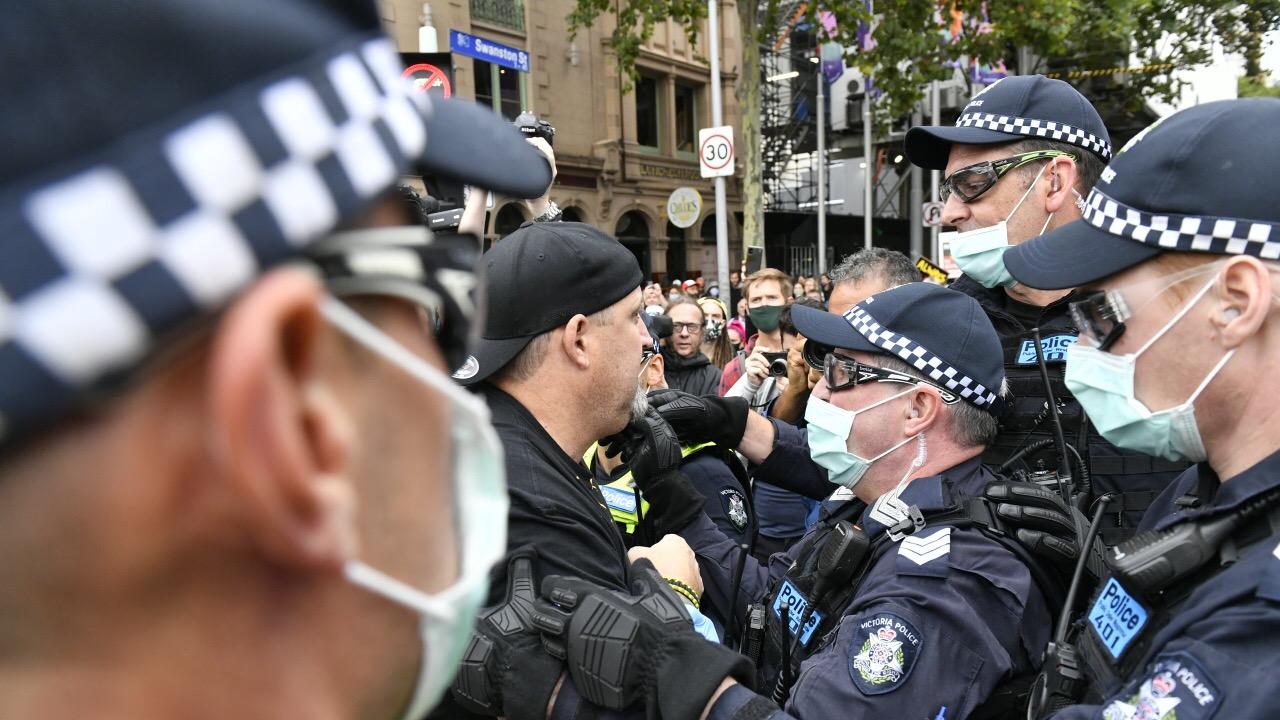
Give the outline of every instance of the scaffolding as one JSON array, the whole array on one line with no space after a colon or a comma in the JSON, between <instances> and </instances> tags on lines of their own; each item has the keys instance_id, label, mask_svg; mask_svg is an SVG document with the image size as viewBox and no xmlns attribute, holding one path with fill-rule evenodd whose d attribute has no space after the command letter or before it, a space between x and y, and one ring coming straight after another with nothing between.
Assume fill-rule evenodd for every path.
<instances>
[{"instance_id":1,"label":"scaffolding","mask_svg":"<svg viewBox=\"0 0 1280 720\"><path fill-rule=\"evenodd\" d=\"M817 190L816 123L816 95L819 67L809 60L816 56L812 29L800 22L804 2L784 2L779 4L777 17L785 19L783 25L770 32L767 28L760 51L761 125L762 147L761 160L763 203L765 211L816 211Z\"/></svg>"}]
</instances>

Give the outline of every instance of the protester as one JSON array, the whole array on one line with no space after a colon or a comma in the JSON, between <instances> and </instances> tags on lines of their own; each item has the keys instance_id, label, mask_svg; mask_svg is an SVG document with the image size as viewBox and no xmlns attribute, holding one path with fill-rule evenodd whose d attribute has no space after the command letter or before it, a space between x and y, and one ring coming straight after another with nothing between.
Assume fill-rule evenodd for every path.
<instances>
[{"instance_id":1,"label":"protester","mask_svg":"<svg viewBox=\"0 0 1280 720\"><path fill-rule=\"evenodd\" d=\"M920 273L906 256L899 252L883 248L872 247L863 249L846 257L831 270L829 278L831 285L828 295L829 311L841 315L871 295L888 288L920 280Z\"/></svg>"},{"instance_id":2,"label":"protester","mask_svg":"<svg viewBox=\"0 0 1280 720\"><path fill-rule=\"evenodd\" d=\"M0 154L0 535L0 718L419 718L447 686L503 535L490 521L506 512L499 452L483 406L448 380L447 358L461 357L476 285L474 240L431 239L395 191L397 177L415 164L520 198L541 195L551 180L546 161L505 122L474 104L412 95L372 3L206 0L89 3L42 1L5 6L6 47L20 49L23 71L0 75L4 138ZM341 225L344 243L382 242L418 274L422 303L372 287L336 300L304 255Z\"/></svg>"},{"instance_id":3,"label":"protester","mask_svg":"<svg viewBox=\"0 0 1280 720\"><path fill-rule=\"evenodd\" d=\"M701 305L686 297L680 297L669 302L664 311L673 321L673 333L663 351L666 362L665 373L667 381L672 387L698 395L714 393L719 383L721 370L711 362L709 358L700 351L705 327L705 318Z\"/></svg>"},{"instance_id":4,"label":"protester","mask_svg":"<svg viewBox=\"0 0 1280 720\"><path fill-rule=\"evenodd\" d=\"M661 286L657 283L650 283L644 287L642 298L645 312L650 315L658 315L663 313L665 301L662 295Z\"/></svg>"},{"instance_id":5,"label":"protester","mask_svg":"<svg viewBox=\"0 0 1280 720\"><path fill-rule=\"evenodd\" d=\"M726 331L727 310L723 302L713 297L699 299L698 304L702 310L706 319L700 351L710 359L712 365L721 369L733 359L734 351Z\"/></svg>"},{"instance_id":6,"label":"protester","mask_svg":"<svg viewBox=\"0 0 1280 720\"><path fill-rule=\"evenodd\" d=\"M785 350L779 326L782 310L792 299L790 278L783 272L770 268L765 268L747 278L744 284L744 299L747 305L745 309L739 304L739 313L745 312L757 333L747 339L743 352L747 357L758 349L762 352L781 352ZM745 358L737 357L725 367L719 386L719 394L724 396L743 374Z\"/></svg>"},{"instance_id":7,"label":"protester","mask_svg":"<svg viewBox=\"0 0 1280 720\"><path fill-rule=\"evenodd\" d=\"M695 279L686 279L682 285L682 291L684 295L694 300L698 299L701 295L701 288Z\"/></svg>"}]
</instances>

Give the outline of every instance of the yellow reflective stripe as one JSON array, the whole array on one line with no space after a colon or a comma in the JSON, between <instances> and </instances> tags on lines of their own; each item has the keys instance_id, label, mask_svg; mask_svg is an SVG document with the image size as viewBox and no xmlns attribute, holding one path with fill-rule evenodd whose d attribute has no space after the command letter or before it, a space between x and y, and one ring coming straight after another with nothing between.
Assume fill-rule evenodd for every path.
<instances>
[{"instance_id":1,"label":"yellow reflective stripe","mask_svg":"<svg viewBox=\"0 0 1280 720\"><path fill-rule=\"evenodd\" d=\"M602 494L606 495L606 504L609 508L612 519L616 522L625 526L625 532L632 535L639 520L635 511L628 511L617 508L607 502L607 494L602 488ZM635 496L632 474L628 471L617 479L601 487L612 488L617 491L624 492L633 497ZM686 458L698 451L714 446L714 443L705 443L682 448L682 458ZM583 458L584 464L591 469L599 444L594 442L588 449ZM649 510L649 503L641 496L640 501L640 509L643 514L647 514Z\"/></svg>"}]
</instances>

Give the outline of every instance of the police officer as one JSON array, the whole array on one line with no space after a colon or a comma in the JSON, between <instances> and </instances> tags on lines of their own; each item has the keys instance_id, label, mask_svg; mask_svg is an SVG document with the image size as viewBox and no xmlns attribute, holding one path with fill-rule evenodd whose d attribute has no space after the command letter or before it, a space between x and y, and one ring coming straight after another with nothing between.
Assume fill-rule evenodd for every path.
<instances>
[{"instance_id":1,"label":"police officer","mask_svg":"<svg viewBox=\"0 0 1280 720\"><path fill-rule=\"evenodd\" d=\"M360 1L126 0L105 4L42 0L5 7L6 46L21 53L24 70L0 78L0 344L0 717L418 718L446 688L493 560L502 555L502 531L486 521L506 506L497 442L483 406L451 383L446 358L460 358L476 284L474 243L434 242L393 193L397 176L416 162L502 192L536 197L551 179L545 161L500 119L473 106L412 95L374 4ZM392 255L427 275L420 302L370 285L338 301L302 257L340 226L375 245L389 233L397 238Z\"/></svg>"},{"instance_id":2,"label":"police officer","mask_svg":"<svg viewBox=\"0 0 1280 720\"><path fill-rule=\"evenodd\" d=\"M1178 113L1144 130L1115 158L1087 199L1082 220L1013 249L1004 258L1016 280L1039 288L1082 287L1072 307L1082 337L1068 352L1066 382L1104 436L1115 444L1169 460L1198 462L1163 492L1142 522L1144 533L1107 554L1110 572L1073 626L1080 631L1058 651L1035 714L1043 717L1067 702L1084 702L1059 711L1056 718L1272 718L1277 714L1270 690L1280 646L1280 421L1275 410L1280 286L1280 213L1272 182L1280 155L1280 99L1246 99L1204 104Z\"/></svg>"},{"instance_id":3,"label":"police officer","mask_svg":"<svg viewBox=\"0 0 1280 720\"><path fill-rule=\"evenodd\" d=\"M1070 289L1048 291L1017 283L1003 266L1002 255L1012 246L1080 218L1077 202L1095 183L1112 153L1107 129L1090 103L1068 83L1035 75L1003 78L977 94L964 108L954 126L912 127L905 140L906 155L918 166L946 172L940 195L945 202L943 222L960 231L942 235L963 274L950 287L977 299L1000 335L1012 398L1001 420L1001 435L983 458L988 463L1026 471L1059 470L1061 452L1054 443L1053 424L1031 330L1039 328L1044 361L1048 367L1066 441L1080 455L1070 472L1076 481L1091 480L1096 495L1120 491L1104 523L1104 540L1111 545L1131 535L1145 508L1185 465L1114 446L1103 439L1062 382L1065 352L1078 334L1069 314Z\"/></svg>"},{"instance_id":4,"label":"police officer","mask_svg":"<svg viewBox=\"0 0 1280 720\"><path fill-rule=\"evenodd\" d=\"M716 687L708 717L1005 717L1018 693L1010 690L1031 680L1052 621L1039 575L1023 550L994 531L981 494L992 478L980 455L998 429L993 413L1004 378L998 337L975 300L933 285L915 282L874 295L842 317L803 307L795 311L796 326L806 337L809 358L822 358L823 376L806 411L812 455L840 488L817 525L787 554L775 555L768 569L749 562L740 585L743 596L760 602L766 625L764 668L756 688L786 704L786 713L731 682ZM659 582L637 587L640 598L602 590L581 580L553 577L542 583L547 604L532 622L561 641L573 682L562 690L616 706L639 697L664 709L663 717L696 717L704 705L687 714L668 714L676 679L686 677L693 698L710 692L686 633L673 619ZM732 546L704 515L679 531L698 554L717 561L707 585L728 584ZM659 573L688 564L650 555ZM658 672L647 658L654 653L672 667Z\"/></svg>"}]
</instances>

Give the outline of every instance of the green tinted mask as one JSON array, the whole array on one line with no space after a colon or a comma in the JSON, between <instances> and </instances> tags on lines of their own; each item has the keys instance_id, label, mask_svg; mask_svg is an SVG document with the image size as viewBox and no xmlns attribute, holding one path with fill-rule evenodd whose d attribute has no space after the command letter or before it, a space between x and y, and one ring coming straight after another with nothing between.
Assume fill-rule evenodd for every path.
<instances>
[{"instance_id":1,"label":"green tinted mask","mask_svg":"<svg viewBox=\"0 0 1280 720\"><path fill-rule=\"evenodd\" d=\"M785 306L779 305L766 305L748 309L748 314L749 318L754 326L761 332L770 333L777 329L780 323L780 316Z\"/></svg>"}]
</instances>

